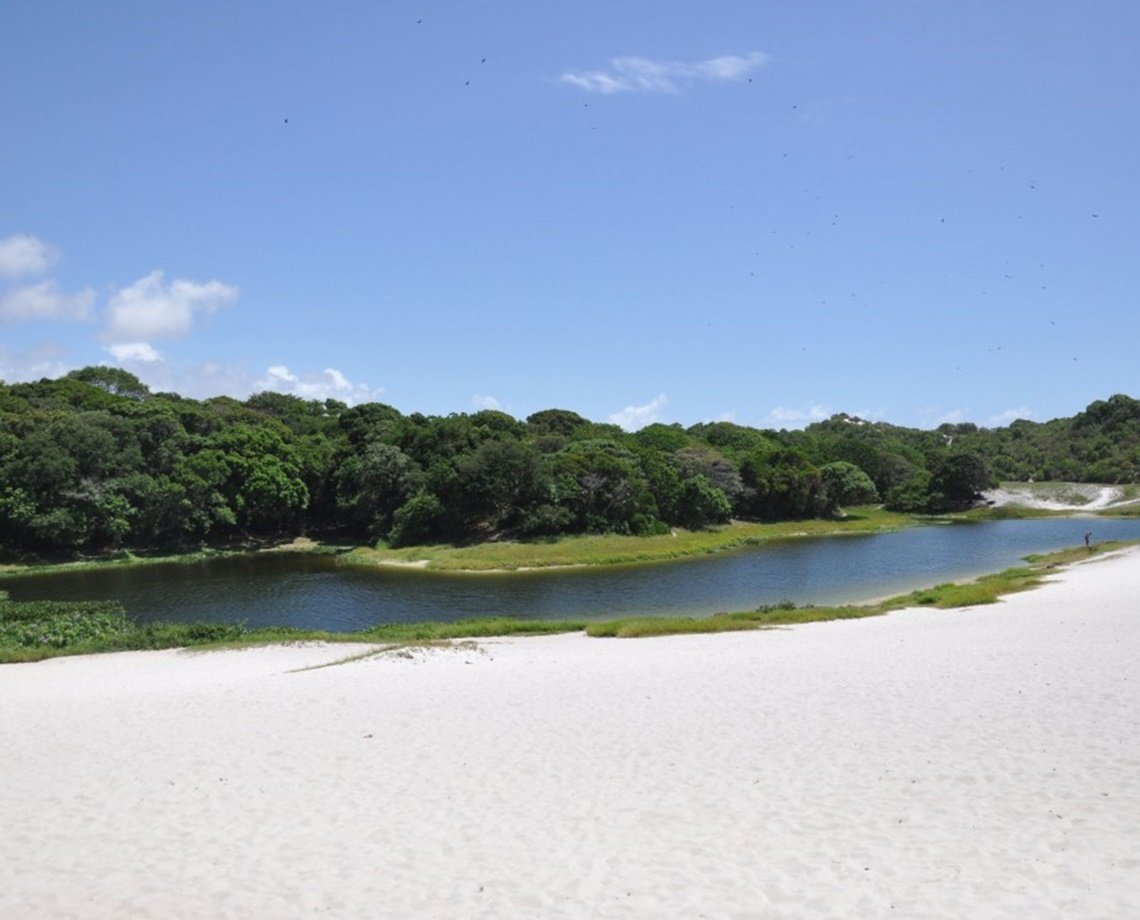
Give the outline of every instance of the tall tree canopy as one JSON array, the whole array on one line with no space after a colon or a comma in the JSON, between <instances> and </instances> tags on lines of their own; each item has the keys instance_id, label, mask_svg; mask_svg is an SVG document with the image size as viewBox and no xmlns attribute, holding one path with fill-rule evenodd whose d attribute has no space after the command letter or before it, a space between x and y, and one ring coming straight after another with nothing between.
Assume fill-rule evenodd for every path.
<instances>
[{"instance_id":1,"label":"tall tree canopy","mask_svg":"<svg viewBox=\"0 0 1140 920\"><path fill-rule=\"evenodd\" d=\"M771 520L830 515L842 507L882 500L897 509L928 512L969 505L994 480L1059 479L1106 482L1140 482L1140 403L1122 394L1094 403L1076 417L1040 423L1023 420L993 430L962 423L924 432L839 414L800 431L762 430L725 422L678 425L653 424L631 434L558 407L535 413L522 422L499 410L427 416L376 403L355 406L266 392L243 401L225 397L194 401L171 393L153 393L134 376L118 368L90 367L38 383L0 384L0 556L63 555L273 537L315 530L396 543L481 540L585 532L654 533L673 526L700 528L733 518Z\"/></svg>"}]
</instances>

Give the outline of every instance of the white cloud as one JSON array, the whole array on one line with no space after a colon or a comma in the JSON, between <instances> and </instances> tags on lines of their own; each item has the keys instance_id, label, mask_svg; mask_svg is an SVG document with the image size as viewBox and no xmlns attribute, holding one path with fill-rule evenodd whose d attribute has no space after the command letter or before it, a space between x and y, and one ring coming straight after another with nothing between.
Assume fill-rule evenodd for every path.
<instances>
[{"instance_id":1,"label":"white cloud","mask_svg":"<svg viewBox=\"0 0 1140 920\"><path fill-rule=\"evenodd\" d=\"M173 392L192 399L205 399L222 396L243 400L255 393L270 390L291 394L307 399L333 398L351 404L378 400L384 390L352 383L338 370L328 369L318 374L299 375L280 365L268 369L264 375L255 375L242 366L213 361L196 363L184 362L162 354L146 343L125 343L120 345L109 346L105 349L150 387L153 392ZM73 362L67 365L58 360L53 368L31 376L31 372L25 369L18 379L38 379L43 376L56 377L79 365ZM5 361L5 354L0 346L0 372L7 370L15 361ZM40 363L46 365L49 356L45 355Z\"/></svg>"},{"instance_id":2,"label":"white cloud","mask_svg":"<svg viewBox=\"0 0 1140 920\"><path fill-rule=\"evenodd\" d=\"M628 431L635 431L659 420L660 412L668 402L666 394L662 393L648 403L641 406L628 406L620 411L609 416L608 421L619 426Z\"/></svg>"},{"instance_id":3,"label":"white cloud","mask_svg":"<svg viewBox=\"0 0 1140 920\"><path fill-rule=\"evenodd\" d=\"M983 422L977 422L987 427L993 428L1006 426L1019 419L1033 419L1036 415L1035 411L1024 406L1016 408L1012 408L990 416ZM944 413L934 420L934 428L943 424L959 424L971 421L970 414L960 408Z\"/></svg>"},{"instance_id":4,"label":"white cloud","mask_svg":"<svg viewBox=\"0 0 1140 920\"><path fill-rule=\"evenodd\" d=\"M815 404L806 410L787 407L777 407L769 412L769 421L774 425L794 428L803 427L812 423L828 419L833 413L823 405Z\"/></svg>"},{"instance_id":5,"label":"white cloud","mask_svg":"<svg viewBox=\"0 0 1140 920\"><path fill-rule=\"evenodd\" d=\"M202 283L178 278L168 284L164 283L162 270L155 270L132 284L115 292L108 301L107 325L102 338L109 343L133 343L186 336L197 316L210 314L238 299L238 288L215 280Z\"/></svg>"},{"instance_id":6,"label":"white cloud","mask_svg":"<svg viewBox=\"0 0 1140 920\"><path fill-rule=\"evenodd\" d=\"M1031 420L1036 417L1036 413L1032 410L1024 406L1014 409L1009 409L996 415L990 416L987 423L989 427L1005 427L1020 419Z\"/></svg>"},{"instance_id":7,"label":"white cloud","mask_svg":"<svg viewBox=\"0 0 1140 920\"><path fill-rule=\"evenodd\" d=\"M16 234L0 240L0 277L17 277L25 275L42 273L58 260L58 253L55 249L33 236L24 234Z\"/></svg>"},{"instance_id":8,"label":"white cloud","mask_svg":"<svg viewBox=\"0 0 1140 920\"><path fill-rule=\"evenodd\" d=\"M0 344L0 380L8 383L34 381L46 378L53 379L62 376L76 366L66 360L66 350L60 344L46 343L24 352L10 352Z\"/></svg>"},{"instance_id":9,"label":"white cloud","mask_svg":"<svg viewBox=\"0 0 1140 920\"><path fill-rule=\"evenodd\" d=\"M681 86L700 81L722 82L739 80L766 64L770 58L765 53L754 51L742 56L727 55L696 62L657 60L635 56L626 56L611 58L608 69L585 71L569 71L561 75L560 81L587 91L608 94L624 92L677 92Z\"/></svg>"},{"instance_id":10,"label":"white cloud","mask_svg":"<svg viewBox=\"0 0 1140 920\"><path fill-rule=\"evenodd\" d=\"M267 390L294 395L306 399L335 399L351 404L374 401L382 395L383 388L372 388L364 384L351 383L340 370L328 368L318 374L296 375L283 365L275 365L267 369L266 376L254 382L253 387L254 393Z\"/></svg>"},{"instance_id":11,"label":"white cloud","mask_svg":"<svg viewBox=\"0 0 1140 920\"><path fill-rule=\"evenodd\" d=\"M192 399L205 399L224 395L245 400L254 390L254 375L242 367L209 361L200 363L180 362L151 349L159 360L147 361L146 343L129 343L125 357L118 359L124 364L155 392L172 392ZM109 346L106 350L113 355L115 346Z\"/></svg>"},{"instance_id":12,"label":"white cloud","mask_svg":"<svg viewBox=\"0 0 1140 920\"><path fill-rule=\"evenodd\" d=\"M486 410L503 411L502 405L495 397L488 395L476 395L472 397L472 404L479 410Z\"/></svg>"},{"instance_id":13,"label":"white cloud","mask_svg":"<svg viewBox=\"0 0 1140 920\"><path fill-rule=\"evenodd\" d=\"M73 295L59 291L54 281L46 280L35 284L9 289L0 296L0 319L7 321L49 319L84 319L88 316L95 301L95 294L89 287Z\"/></svg>"},{"instance_id":14,"label":"white cloud","mask_svg":"<svg viewBox=\"0 0 1140 920\"><path fill-rule=\"evenodd\" d=\"M106 350L121 362L132 362L153 363L163 360L162 355L150 345L144 342L135 342L109 345Z\"/></svg>"}]
</instances>

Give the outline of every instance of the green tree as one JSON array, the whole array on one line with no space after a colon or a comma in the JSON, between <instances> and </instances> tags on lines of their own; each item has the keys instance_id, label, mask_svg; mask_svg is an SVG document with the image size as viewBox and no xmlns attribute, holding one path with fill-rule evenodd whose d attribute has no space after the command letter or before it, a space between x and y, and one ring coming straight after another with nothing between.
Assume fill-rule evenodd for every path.
<instances>
[{"instance_id":1,"label":"green tree","mask_svg":"<svg viewBox=\"0 0 1140 920\"><path fill-rule=\"evenodd\" d=\"M539 465L539 454L533 447L520 441L486 441L469 454L458 459L452 484L452 498L448 505L455 510L458 524L464 532L471 533L481 529L491 534L518 527L548 493L548 483Z\"/></svg>"},{"instance_id":2,"label":"green tree","mask_svg":"<svg viewBox=\"0 0 1140 920\"><path fill-rule=\"evenodd\" d=\"M786 448L774 451L761 451L751 455L742 463L741 476L747 491L740 504L744 516L762 520L785 520L815 517L830 514L831 506L819 470L798 450Z\"/></svg>"},{"instance_id":3,"label":"green tree","mask_svg":"<svg viewBox=\"0 0 1140 920\"><path fill-rule=\"evenodd\" d=\"M643 450L638 455L639 464L649 490L657 508L657 513L661 520L670 524L681 524L682 513L681 508L684 486L681 475L670 461L671 457L652 450Z\"/></svg>"},{"instance_id":4,"label":"green tree","mask_svg":"<svg viewBox=\"0 0 1140 920\"><path fill-rule=\"evenodd\" d=\"M569 410L561 409L547 409L535 413L527 417L526 424L529 431L533 436L551 435L559 435L565 438L571 438L577 429L589 424L587 419Z\"/></svg>"},{"instance_id":5,"label":"green tree","mask_svg":"<svg viewBox=\"0 0 1140 920\"><path fill-rule=\"evenodd\" d=\"M690 445L692 441L691 437L677 424L668 425L660 423L653 423L639 430L632 436L637 445L645 450L663 453L672 453Z\"/></svg>"},{"instance_id":6,"label":"green tree","mask_svg":"<svg viewBox=\"0 0 1140 920\"><path fill-rule=\"evenodd\" d=\"M701 474L697 474L684 480L678 511L679 522L685 527L691 529L701 529L713 523L722 523L728 520L733 507L724 492Z\"/></svg>"},{"instance_id":7,"label":"green tree","mask_svg":"<svg viewBox=\"0 0 1140 920\"><path fill-rule=\"evenodd\" d=\"M931 474L923 468L914 468L909 478L891 487L885 497L884 506L890 510L906 513L923 513L933 510L931 492ZM933 504L940 502L937 495Z\"/></svg>"},{"instance_id":8,"label":"green tree","mask_svg":"<svg viewBox=\"0 0 1140 920\"><path fill-rule=\"evenodd\" d=\"M397 443L404 430L404 418L399 411L388 405L377 403L367 403L352 407L340 413L337 418L337 425L352 445L358 448L369 441L380 440L390 443Z\"/></svg>"},{"instance_id":9,"label":"green tree","mask_svg":"<svg viewBox=\"0 0 1140 920\"><path fill-rule=\"evenodd\" d=\"M845 461L835 461L823 465L818 469L830 503L835 506L848 506L875 503L879 501L879 494L871 478L859 467Z\"/></svg>"},{"instance_id":10,"label":"green tree","mask_svg":"<svg viewBox=\"0 0 1140 920\"><path fill-rule=\"evenodd\" d=\"M238 526L255 533L280 532L296 525L308 502L308 491L301 477L301 466L295 450L287 443L279 432L270 427L249 425L243 422L225 428L208 440L209 447L220 452L222 462L228 474L222 488L227 504L234 512Z\"/></svg>"},{"instance_id":11,"label":"green tree","mask_svg":"<svg viewBox=\"0 0 1140 920\"><path fill-rule=\"evenodd\" d=\"M114 395L136 400L144 399L150 395L150 389L134 375L120 368L102 365L87 367L69 372L64 379L78 381L89 384Z\"/></svg>"},{"instance_id":12,"label":"green tree","mask_svg":"<svg viewBox=\"0 0 1140 920\"><path fill-rule=\"evenodd\" d=\"M978 499L981 492L992 486L992 479L985 458L973 451L953 451L936 455L929 464L931 473L930 488L932 504L950 507L969 505Z\"/></svg>"},{"instance_id":13,"label":"green tree","mask_svg":"<svg viewBox=\"0 0 1140 920\"><path fill-rule=\"evenodd\" d=\"M410 498L394 513L392 526L389 536L389 544L395 547L424 544L437 540L440 525L444 516L444 507L437 497L428 492L420 492Z\"/></svg>"},{"instance_id":14,"label":"green tree","mask_svg":"<svg viewBox=\"0 0 1140 920\"><path fill-rule=\"evenodd\" d=\"M393 513L407 501L409 497L423 486L424 476L418 465L396 446L377 441L366 445L361 453L350 457L340 465L335 475L338 508L352 526L367 531L374 539L386 535L391 526Z\"/></svg>"},{"instance_id":15,"label":"green tree","mask_svg":"<svg viewBox=\"0 0 1140 920\"><path fill-rule=\"evenodd\" d=\"M635 456L627 449L611 440L589 440L570 443L565 449L547 458L554 502L569 510L573 517L573 531L640 533L653 530L657 510Z\"/></svg>"},{"instance_id":16,"label":"green tree","mask_svg":"<svg viewBox=\"0 0 1140 920\"><path fill-rule=\"evenodd\" d=\"M722 491L732 505L740 501L745 490L738 465L715 448L707 445L692 445L675 451L671 458L684 480L697 476L702 476Z\"/></svg>"}]
</instances>

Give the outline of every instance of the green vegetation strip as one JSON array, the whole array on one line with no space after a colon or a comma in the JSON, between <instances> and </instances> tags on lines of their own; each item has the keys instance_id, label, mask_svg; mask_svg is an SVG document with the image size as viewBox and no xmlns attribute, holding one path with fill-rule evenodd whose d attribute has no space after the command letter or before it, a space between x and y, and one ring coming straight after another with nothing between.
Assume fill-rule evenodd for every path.
<instances>
[{"instance_id":1,"label":"green vegetation strip","mask_svg":"<svg viewBox=\"0 0 1140 920\"><path fill-rule=\"evenodd\" d=\"M216 649L309 641L374 644L388 646L519 635L538 635L585 631L588 636L625 638L750 630L817 621L868 617L914 606L949 608L995 603L1002 595L1033 588L1056 568L1137 543L1114 541L1027 558L1027 565L987 575L968 583L946 583L867 605L797 607L790 603L762 607L753 611L725 613L705 618L636 617L601 622L530 620L496 617L441 623L385 624L348 634L280 627L249 629L240 624L207 623L135 625L116 602L12 602L0 591L0 663L35 661L57 656L117 651L174 648Z\"/></svg>"},{"instance_id":2,"label":"green vegetation strip","mask_svg":"<svg viewBox=\"0 0 1140 920\"><path fill-rule=\"evenodd\" d=\"M296 538L287 542L283 541L243 544L226 547L205 547L187 552L142 554L124 550L95 558L62 562L26 563L0 563L0 578L42 574L54 574L72 571L86 571L157 565L190 565L210 560L264 553L298 553L308 555L336 555L347 551L350 547L318 542L304 538Z\"/></svg>"},{"instance_id":3,"label":"green vegetation strip","mask_svg":"<svg viewBox=\"0 0 1140 920\"><path fill-rule=\"evenodd\" d=\"M868 506L857 508L842 519L789 521L774 523L737 522L698 531L675 528L671 533L649 536L617 535L613 534L574 536L548 540L487 542L466 546L439 545L398 548L359 548L338 557L343 564L367 566L414 566L433 571L473 572L486 571L514 571L536 568L609 565L668 560L709 554L784 539L888 532L922 523L914 517Z\"/></svg>"}]
</instances>

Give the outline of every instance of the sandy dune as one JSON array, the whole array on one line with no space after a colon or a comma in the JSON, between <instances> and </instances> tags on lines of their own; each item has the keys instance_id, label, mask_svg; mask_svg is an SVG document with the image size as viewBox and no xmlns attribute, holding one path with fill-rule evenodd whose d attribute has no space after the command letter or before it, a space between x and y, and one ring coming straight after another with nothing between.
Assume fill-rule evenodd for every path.
<instances>
[{"instance_id":1,"label":"sandy dune","mask_svg":"<svg viewBox=\"0 0 1140 920\"><path fill-rule=\"evenodd\" d=\"M1050 485L1063 487L1062 493L1080 500L1076 501L1048 497L1048 492L1042 493L1031 484L1011 484L982 493L987 503L996 506L1014 505L1029 508L1056 511L1091 512L1140 504L1140 499L1128 499L1126 491L1123 487L1080 483L1054 483Z\"/></svg>"},{"instance_id":2,"label":"sandy dune","mask_svg":"<svg viewBox=\"0 0 1140 920\"><path fill-rule=\"evenodd\" d=\"M0 728L5 746L0 798L0 917L914 917L1140 917L1140 626L1140 554L1134 551L1076 567L1043 588L989 607L955 611L910 610L881 618L742 634L645 640L592 640L580 635L482 642L478 646L381 656L316 670L294 669L343 657L354 649L318 646L207 653L133 653L0 667Z\"/></svg>"}]
</instances>

